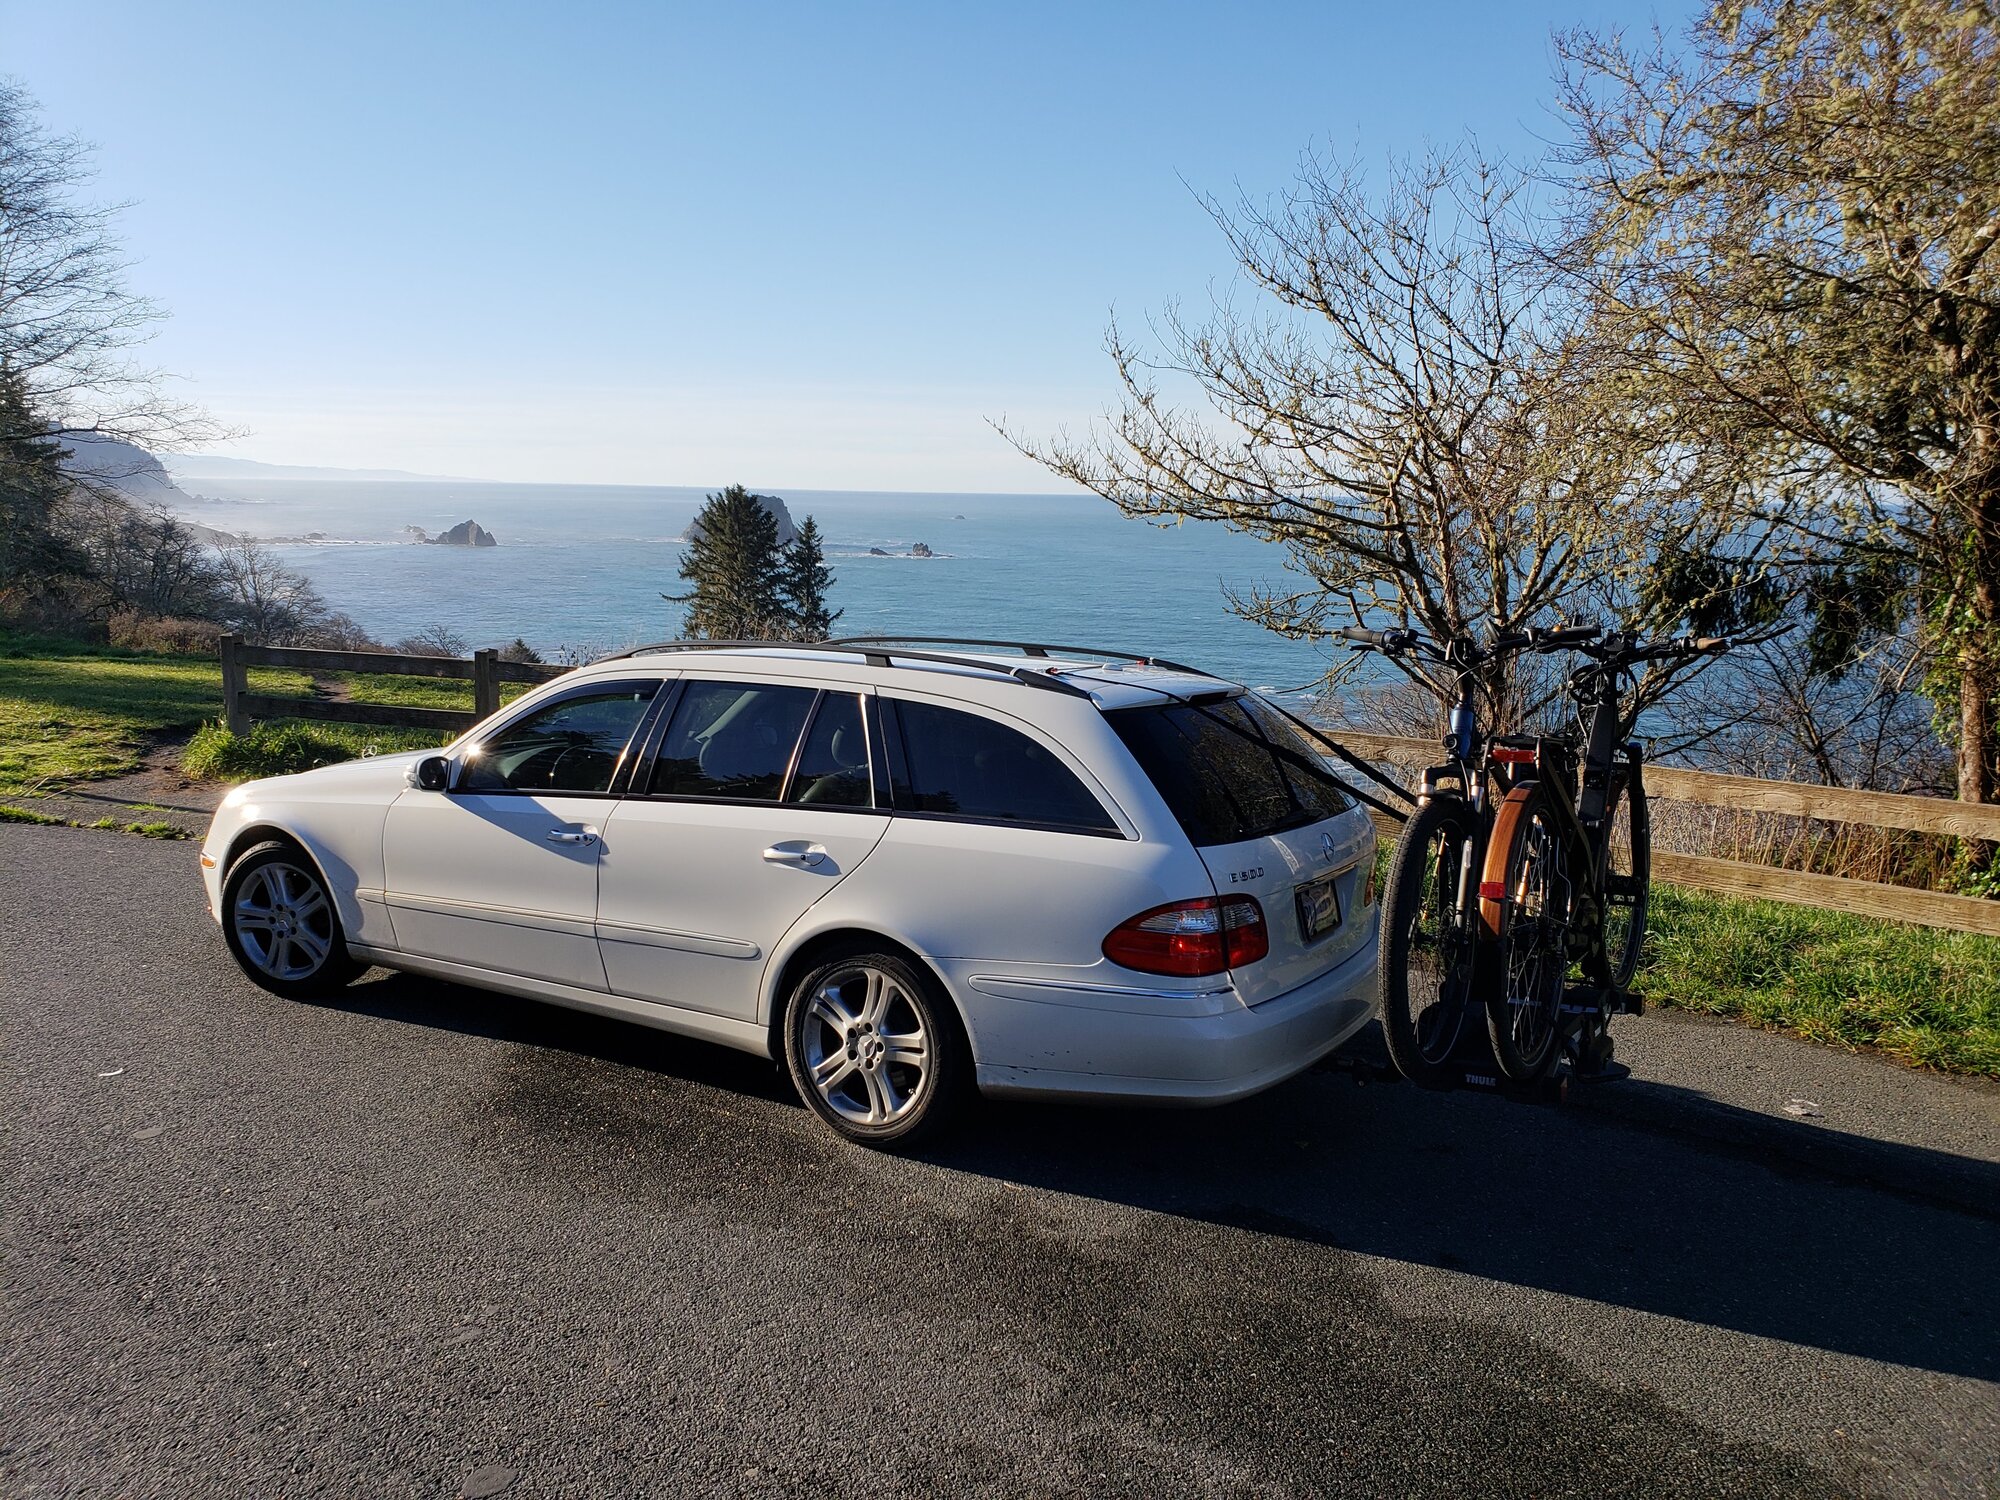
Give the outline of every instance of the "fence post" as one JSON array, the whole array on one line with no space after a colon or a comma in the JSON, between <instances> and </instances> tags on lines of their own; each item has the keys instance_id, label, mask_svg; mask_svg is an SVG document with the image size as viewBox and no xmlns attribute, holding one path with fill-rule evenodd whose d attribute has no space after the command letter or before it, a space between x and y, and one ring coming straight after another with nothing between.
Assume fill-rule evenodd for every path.
<instances>
[{"instance_id":1,"label":"fence post","mask_svg":"<svg viewBox=\"0 0 2000 1500\"><path fill-rule=\"evenodd\" d=\"M240 736L250 733L250 719L243 709L242 700L247 688L247 673L240 655L242 637L231 631L220 637L220 652L224 721L230 733Z\"/></svg>"},{"instance_id":2,"label":"fence post","mask_svg":"<svg viewBox=\"0 0 2000 1500\"><path fill-rule=\"evenodd\" d=\"M500 706L500 684L497 671L498 659L498 648L482 648L473 653L474 712L481 720L497 712Z\"/></svg>"}]
</instances>

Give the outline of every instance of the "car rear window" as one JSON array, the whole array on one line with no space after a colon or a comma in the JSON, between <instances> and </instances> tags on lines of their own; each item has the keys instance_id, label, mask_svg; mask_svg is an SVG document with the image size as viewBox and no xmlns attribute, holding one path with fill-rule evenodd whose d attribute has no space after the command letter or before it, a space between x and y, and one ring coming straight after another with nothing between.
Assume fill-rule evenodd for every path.
<instances>
[{"instance_id":1,"label":"car rear window","mask_svg":"<svg viewBox=\"0 0 2000 1500\"><path fill-rule=\"evenodd\" d=\"M1052 753L1023 734L980 715L912 701L891 700L886 704L897 716L903 763L896 776L896 807L901 810L1032 825L1053 829L1116 835L1118 828L1095 796Z\"/></svg>"},{"instance_id":2,"label":"car rear window","mask_svg":"<svg viewBox=\"0 0 2000 1500\"><path fill-rule=\"evenodd\" d=\"M1353 804L1305 735L1269 705L1248 695L1201 704L1170 704L1112 711L1107 717L1194 843L1200 846L1236 843L1316 822L1345 810Z\"/></svg>"}]
</instances>

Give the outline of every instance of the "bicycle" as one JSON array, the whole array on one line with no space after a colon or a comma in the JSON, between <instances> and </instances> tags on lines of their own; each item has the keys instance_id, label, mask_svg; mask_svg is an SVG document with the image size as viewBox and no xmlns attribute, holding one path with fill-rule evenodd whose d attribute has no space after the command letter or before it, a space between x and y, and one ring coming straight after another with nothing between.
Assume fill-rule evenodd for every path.
<instances>
[{"instance_id":1,"label":"bicycle","mask_svg":"<svg viewBox=\"0 0 2000 1500\"><path fill-rule=\"evenodd\" d=\"M1596 626L1497 634L1484 648L1464 637L1439 644L1411 630L1350 627L1340 632L1346 639L1388 655L1415 655L1455 674L1457 694L1443 743L1448 760L1424 771L1416 803L1399 836L1383 887L1378 971L1384 1033L1393 1064L1404 1077L1426 1088L1450 1088L1463 1081L1468 1019L1475 1008L1482 934L1478 873L1482 875L1492 820L1486 795L1491 772L1487 740L1477 718L1478 669L1524 648L1554 649L1596 637Z\"/></svg>"},{"instance_id":2,"label":"bicycle","mask_svg":"<svg viewBox=\"0 0 2000 1500\"><path fill-rule=\"evenodd\" d=\"M1489 1040L1497 1067L1514 1083L1531 1083L1547 1075L1566 1054L1582 1077L1610 1073L1609 1017L1637 1006L1629 990L1644 944L1650 880L1650 820L1642 777L1643 757L1620 699L1636 665L1716 653L1729 647L1724 638L1691 638L1654 642L1591 630L1588 636L1562 643L1589 658L1566 682L1578 725L1560 734L1503 736L1493 740L1488 756L1506 790L1493 816L1478 882L1479 944L1497 960L1486 1000ZM1581 969L1586 984L1571 986L1571 966Z\"/></svg>"}]
</instances>

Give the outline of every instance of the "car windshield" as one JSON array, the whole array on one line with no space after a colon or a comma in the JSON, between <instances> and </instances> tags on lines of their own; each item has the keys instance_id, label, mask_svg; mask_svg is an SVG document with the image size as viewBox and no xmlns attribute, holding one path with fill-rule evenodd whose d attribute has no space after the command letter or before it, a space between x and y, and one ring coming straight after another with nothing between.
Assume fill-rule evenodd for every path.
<instances>
[{"instance_id":1,"label":"car windshield","mask_svg":"<svg viewBox=\"0 0 2000 1500\"><path fill-rule=\"evenodd\" d=\"M1277 711L1251 693L1209 703L1175 703L1114 711L1106 715L1193 842L1201 846L1236 843L1319 821L1354 805L1305 735Z\"/></svg>"}]
</instances>

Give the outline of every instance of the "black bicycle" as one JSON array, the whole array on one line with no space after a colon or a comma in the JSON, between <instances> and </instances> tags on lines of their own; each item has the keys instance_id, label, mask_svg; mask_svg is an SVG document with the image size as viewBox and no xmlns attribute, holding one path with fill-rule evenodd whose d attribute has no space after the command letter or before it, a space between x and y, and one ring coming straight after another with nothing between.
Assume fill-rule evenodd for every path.
<instances>
[{"instance_id":1,"label":"black bicycle","mask_svg":"<svg viewBox=\"0 0 2000 1500\"><path fill-rule=\"evenodd\" d=\"M1477 949L1491 958L1484 998L1492 1054L1502 1073L1519 1084L1546 1077L1566 1053L1581 1076L1601 1075L1610 1068L1609 1018L1635 1006L1630 991L1645 939L1650 882L1650 820L1627 691L1642 663L1686 659L1727 649L1727 639L1698 637L1645 643L1628 633L1564 641L1587 659L1567 680L1576 723L1559 734L1499 736L1487 752L1504 788L1487 837L1478 886ZM1584 977L1581 986L1570 982L1573 967Z\"/></svg>"},{"instance_id":2,"label":"black bicycle","mask_svg":"<svg viewBox=\"0 0 2000 1500\"><path fill-rule=\"evenodd\" d=\"M1414 811L1405 822L1390 862L1382 897L1379 975L1383 1029L1392 1060L1403 1076L1425 1087L1446 1088L1463 1081L1466 1047L1478 1044L1468 1025L1475 1012L1481 938L1478 887L1492 821L1488 792L1491 775L1488 741L1478 718L1479 670L1524 649L1556 646L1595 637L1596 628L1499 634L1483 646L1467 637L1438 642L1408 629L1372 630L1355 627L1341 631L1347 640L1391 656L1413 656L1453 675L1457 692L1443 744L1447 760L1424 771Z\"/></svg>"}]
</instances>

